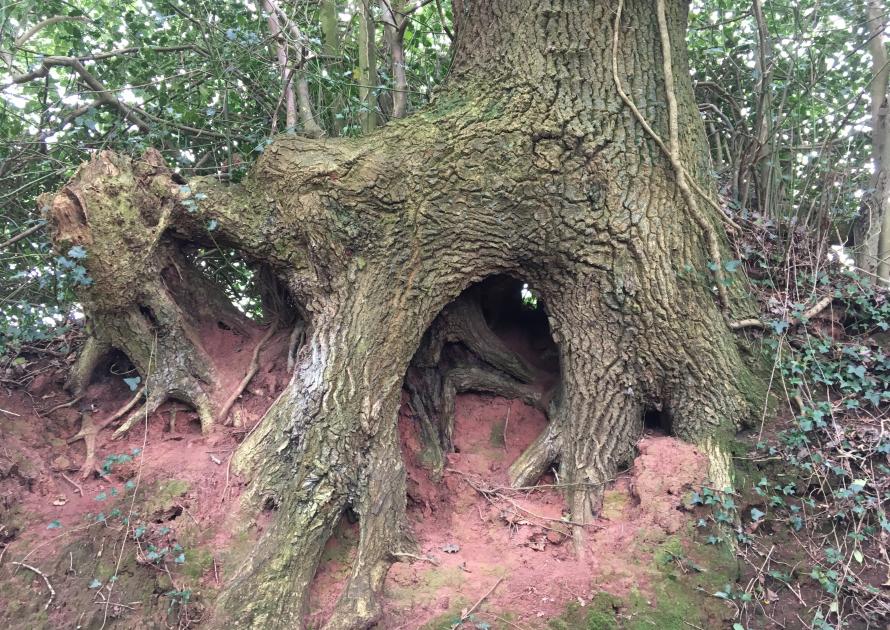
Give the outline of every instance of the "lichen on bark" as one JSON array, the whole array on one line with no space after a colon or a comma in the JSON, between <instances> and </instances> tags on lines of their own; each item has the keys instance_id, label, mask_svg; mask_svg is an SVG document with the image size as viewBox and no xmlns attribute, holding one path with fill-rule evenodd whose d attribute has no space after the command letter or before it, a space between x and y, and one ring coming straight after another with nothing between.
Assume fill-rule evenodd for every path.
<instances>
[{"instance_id":1,"label":"lichen on bark","mask_svg":"<svg viewBox=\"0 0 890 630\"><path fill-rule=\"evenodd\" d=\"M251 479L245 505L274 507L273 525L228 581L212 620L219 627L302 627L309 586L325 542L346 508L359 515L361 536L350 577L327 628L368 628L380 615L379 596L387 569L412 544L405 518L405 475L397 432L397 412L408 367L436 370L436 362L413 361L432 322L437 335L467 287L501 273L527 280L543 298L560 355L560 382L548 398L549 428L510 471L520 486L557 464L574 521L586 523L598 512L603 486L632 455L646 409L664 409L678 437L698 441L749 416L755 401L738 383L752 378L725 322L709 272L708 237L688 211L669 161L621 101L610 76L613 14L610 3L549 0L454 1L457 36L452 73L429 109L357 139L276 138L240 185L224 185L207 178L184 184L151 151L138 160L100 152L51 203L51 219L58 246L84 245L93 284L82 295L96 340L125 352L159 395L179 397L196 406L210 428L223 391L211 356L201 348L200 326L217 322L255 334L257 327L231 308L181 254L184 244L208 242L207 224L214 222L214 241L235 249L276 278L306 320L305 343L298 349L290 384L238 450L234 466ZM649 1L625 2L617 61L624 88L657 131L666 132L657 17ZM457 326L449 330L487 364L486 374L455 373L438 383L449 398L463 386L490 387L505 383L520 393L524 367L485 341L485 330ZM681 129L680 152L687 171L704 189L712 185L685 55L679 46L672 55ZM673 42L684 42L686 3L669 1L667 18ZM429 431L443 450L449 447L447 419ZM746 302L737 282L728 308L744 311ZM722 236L720 216L705 207L707 225Z\"/></svg>"}]
</instances>

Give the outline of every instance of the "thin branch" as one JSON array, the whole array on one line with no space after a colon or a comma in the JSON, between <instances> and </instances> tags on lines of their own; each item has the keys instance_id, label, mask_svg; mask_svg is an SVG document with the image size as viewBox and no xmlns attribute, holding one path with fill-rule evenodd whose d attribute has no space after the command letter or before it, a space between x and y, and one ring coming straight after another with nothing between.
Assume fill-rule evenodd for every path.
<instances>
[{"instance_id":1,"label":"thin branch","mask_svg":"<svg viewBox=\"0 0 890 630\"><path fill-rule=\"evenodd\" d=\"M277 330L277 320L269 325L269 329L255 347L253 353L249 367L246 374L228 400L226 401L218 415L217 422L221 424L225 421L231 409L235 402L241 395L257 372L259 368L259 354L264 346Z\"/></svg>"},{"instance_id":2,"label":"thin branch","mask_svg":"<svg viewBox=\"0 0 890 630\"><path fill-rule=\"evenodd\" d=\"M49 26L59 23L69 21L78 21L88 23L93 22L88 17L82 16L60 16L62 15L48 18L38 23L15 40L14 47L21 47L35 35L40 31Z\"/></svg>"},{"instance_id":3,"label":"thin branch","mask_svg":"<svg viewBox=\"0 0 890 630\"><path fill-rule=\"evenodd\" d=\"M462 615L458 622L451 626L451 629L454 630L470 618L472 614L481 604L484 600L488 598L495 589L502 583L505 578L501 577L475 604Z\"/></svg>"},{"instance_id":4,"label":"thin branch","mask_svg":"<svg viewBox=\"0 0 890 630\"><path fill-rule=\"evenodd\" d=\"M134 124L144 133L149 132L149 125L136 114L136 110L127 105L114 96L110 90L84 67L82 63L77 57L59 56L49 56L44 58L42 64L36 69L24 74L12 77L12 83L19 84L48 76L51 67L68 67L75 71L92 91L96 94L98 100L116 108L122 113L125 118Z\"/></svg>"},{"instance_id":5,"label":"thin branch","mask_svg":"<svg viewBox=\"0 0 890 630\"><path fill-rule=\"evenodd\" d=\"M44 611L48 609L55 597L55 591L47 575L37 568L31 565L20 562L14 561L10 563L29 570L42 577L50 592L50 596L43 608Z\"/></svg>"},{"instance_id":6,"label":"thin branch","mask_svg":"<svg viewBox=\"0 0 890 630\"><path fill-rule=\"evenodd\" d=\"M14 236L2 243L0 243L0 252L18 241L27 237L41 229L47 225L44 223L39 223Z\"/></svg>"}]
</instances>

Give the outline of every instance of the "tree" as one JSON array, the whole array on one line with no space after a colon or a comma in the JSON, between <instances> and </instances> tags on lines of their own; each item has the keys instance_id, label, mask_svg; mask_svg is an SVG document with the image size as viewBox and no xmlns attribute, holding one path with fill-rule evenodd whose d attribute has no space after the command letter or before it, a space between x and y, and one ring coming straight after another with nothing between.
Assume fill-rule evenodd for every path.
<instances>
[{"instance_id":1,"label":"tree","mask_svg":"<svg viewBox=\"0 0 890 630\"><path fill-rule=\"evenodd\" d=\"M685 1L571 2L493 0L454 3L456 39L452 72L429 108L359 139L276 138L241 184L224 184L211 177L182 181L153 150L136 159L100 152L55 197L45 198L56 248L80 255L93 283L80 289L92 336L74 371L73 388L81 387L105 350L116 348L129 356L144 381L145 404L150 411L170 396L196 406L206 432L225 418L232 380L207 346L209 332L220 326L265 339L258 326L231 307L219 288L196 269L190 248L215 243L234 249L261 271L263 300L273 325L305 326L306 341L298 348L292 381L239 449L234 465L252 479L245 509L275 509L274 523L228 583L216 608L215 623L249 627L300 627L307 592L325 543L346 508L360 516L361 536L350 579L327 628L366 628L379 616L379 593L389 565L413 548L405 518L405 477L395 422L403 380L419 348L428 359L414 365L434 369L437 339L462 339L489 368L466 372L464 387L494 388L492 376L521 393L522 365L491 341L470 286L497 273L524 278L544 301L560 353L561 381L549 397L549 427L510 470L514 484L529 483L556 462L580 543L583 527L599 509L603 484L631 457L647 408L664 411L676 436L702 443L751 415L759 396L758 382L740 354L726 319L747 309L741 281L730 281L737 265L723 261L724 217L713 202L703 127L695 106L684 45ZM426 438L447 449L447 412Z\"/></svg>"},{"instance_id":2,"label":"tree","mask_svg":"<svg viewBox=\"0 0 890 630\"><path fill-rule=\"evenodd\" d=\"M867 11L869 30L869 49L872 59L873 78L870 86L872 149L873 172L868 193L865 197L861 213L853 227L858 267L876 276L883 285L890 283L890 193L887 182L890 157L890 129L888 129L887 112L888 105L887 94L890 71L884 33L886 26L886 17L877 1L869 1Z\"/></svg>"}]
</instances>

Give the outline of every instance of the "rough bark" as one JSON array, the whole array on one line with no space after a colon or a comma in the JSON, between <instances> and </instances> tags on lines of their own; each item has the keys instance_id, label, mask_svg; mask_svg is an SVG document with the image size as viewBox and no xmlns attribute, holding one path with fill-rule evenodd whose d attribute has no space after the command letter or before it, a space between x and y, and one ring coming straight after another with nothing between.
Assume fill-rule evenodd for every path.
<instances>
[{"instance_id":1,"label":"rough bark","mask_svg":"<svg viewBox=\"0 0 890 630\"><path fill-rule=\"evenodd\" d=\"M377 84L375 26L371 0L358 0L358 17L359 21L357 41L359 50L359 63L357 77L359 84L359 98L362 109L360 116L363 131L369 132L376 128L378 122L376 96L376 88Z\"/></svg>"},{"instance_id":2,"label":"rough bark","mask_svg":"<svg viewBox=\"0 0 890 630\"><path fill-rule=\"evenodd\" d=\"M883 31L886 25L886 17L879 1L869 0L867 9L869 26L869 48L874 76L870 86L873 172L869 194L865 195L859 216L853 226L854 250L857 266L878 278L882 284L890 284L890 186L888 182L890 163L890 122L888 118L888 85L890 81L890 69Z\"/></svg>"},{"instance_id":3,"label":"rough bark","mask_svg":"<svg viewBox=\"0 0 890 630\"><path fill-rule=\"evenodd\" d=\"M610 2L516 0L454 1L457 36L452 74L430 108L359 139L323 140L282 136L268 147L243 184L223 186L210 179L194 180L187 194L151 152L139 161L101 153L53 200L51 214L59 247L83 244L94 286L83 292L86 310L105 340L127 353L150 381L144 356L165 356L165 382L200 374L185 390L213 388L212 362L190 335L195 316L229 317L231 326L245 326L176 255L181 242L205 242L208 221L216 222L215 240L238 250L279 277L307 320L306 341L297 351L292 381L238 451L234 465L251 479L246 506L276 506L273 524L225 586L212 622L219 627L302 627L307 592L325 542L347 507L359 515L361 535L352 574L327 628L368 628L380 614L379 595L387 567L412 544L405 520L405 475L397 433L397 412L407 369L435 369L442 354L435 335L456 337L481 360L481 370L420 375L415 383L430 382L443 401L462 388L504 388L548 409L549 429L512 467L513 481L525 485L552 464L558 465L574 521L588 522L598 509L603 485L631 455L647 408L665 409L678 436L699 442L748 416L758 392L721 312L709 268L708 239L677 186L674 167L617 95L611 72L613 10ZM447 307L471 285L498 273L526 279L546 303L554 339L559 346L561 380L545 401L522 387L529 368L498 348L463 301ZM658 21L649 1L627 1L619 35L618 68L626 92L662 137L668 137ZM705 144L682 47L672 53L680 127L679 153L689 176L708 188ZM684 42L686 3L669 2L667 20L672 42ZM180 282L203 287L209 309L189 314ZM447 419L429 422L429 437L448 449ZM746 307L734 286L730 308ZM717 234L722 234L718 216L704 215Z\"/></svg>"}]
</instances>

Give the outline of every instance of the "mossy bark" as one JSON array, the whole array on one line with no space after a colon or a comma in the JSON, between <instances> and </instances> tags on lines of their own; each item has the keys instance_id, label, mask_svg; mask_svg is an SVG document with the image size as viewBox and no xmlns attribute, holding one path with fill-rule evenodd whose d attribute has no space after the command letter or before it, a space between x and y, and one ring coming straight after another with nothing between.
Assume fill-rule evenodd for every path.
<instances>
[{"instance_id":1,"label":"mossy bark","mask_svg":"<svg viewBox=\"0 0 890 630\"><path fill-rule=\"evenodd\" d=\"M361 534L353 571L328 628L368 628L380 614L379 594L389 564L412 544L405 520L405 473L396 429L404 375L433 320L469 286L497 273L526 279L544 299L560 354L561 379L549 405L550 426L511 471L516 482L528 482L553 463L559 466L574 521L587 522L599 508L603 483L631 456L647 407L667 410L675 434L694 441L750 415L752 401L737 375L748 373L716 299L703 232L679 193L670 163L619 98L610 72L614 14L610 2L499 0L453 3L458 33L452 72L431 108L359 139L307 139L283 135L267 148L243 184L224 186L210 179L193 180L187 193L151 152L138 161L101 152L53 201L51 216L59 246L84 245L89 253L86 264L96 283L83 294L95 330L149 374L143 357L163 355L176 373L164 377L167 389L188 371L197 388L213 389L212 359L202 355L180 293L171 287L164 269L184 267L176 251L184 242L208 242L207 222L214 221L216 242L239 250L278 277L307 319L306 342L299 348L290 385L238 451L235 466L252 479L247 501L277 507L273 524L224 589L213 623L241 627L302 627L308 589L324 544L347 507L359 515ZM658 24L650 1L627 1L619 33L618 66L625 89L657 131L667 136ZM673 51L685 167L707 190L710 185L702 125L695 106L684 49ZM520 385L524 367L484 343L485 330L460 329L461 336L478 341L483 360ZM672 42L684 42L686 3L672 0L667 9ZM185 272L182 277L210 294L205 281ZM140 304L148 306L158 322L149 327ZM720 217L712 215L708 223L721 235ZM227 308L209 300L217 318Z\"/></svg>"}]
</instances>

